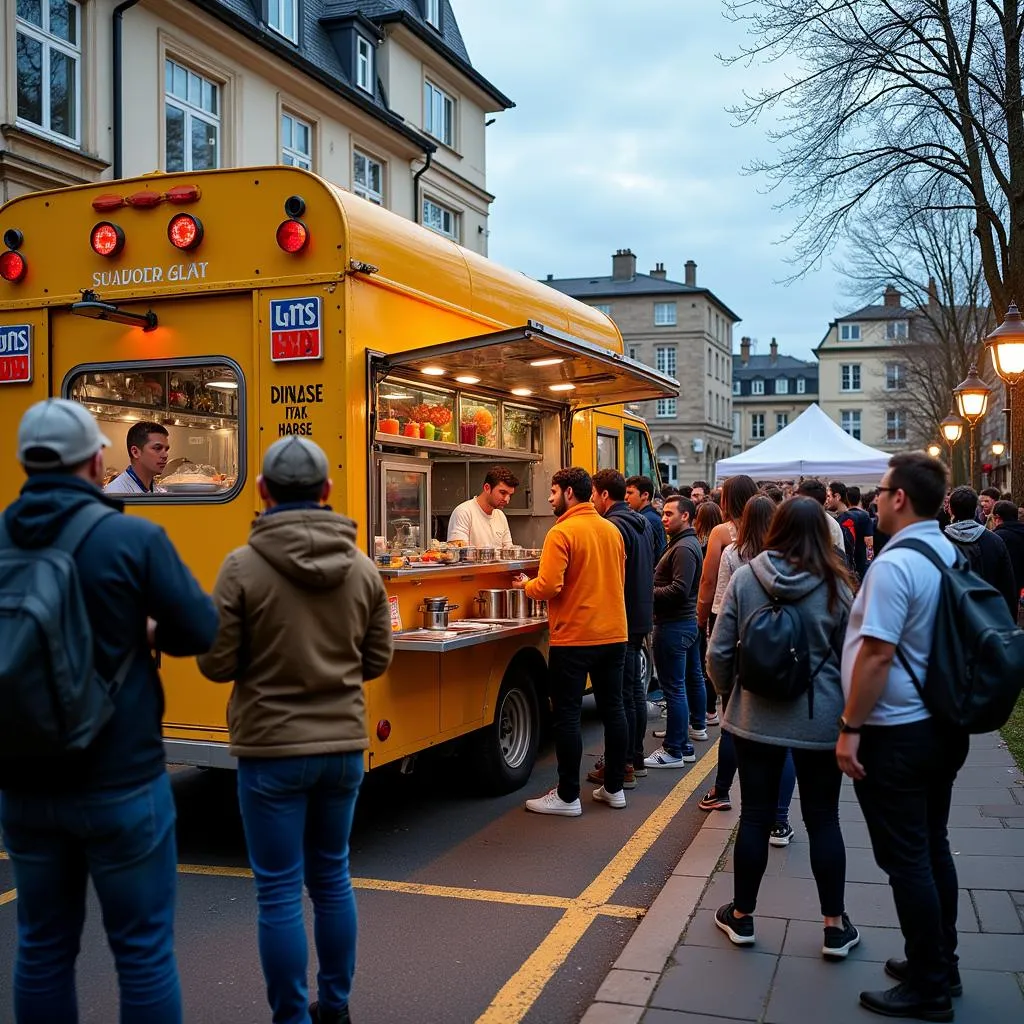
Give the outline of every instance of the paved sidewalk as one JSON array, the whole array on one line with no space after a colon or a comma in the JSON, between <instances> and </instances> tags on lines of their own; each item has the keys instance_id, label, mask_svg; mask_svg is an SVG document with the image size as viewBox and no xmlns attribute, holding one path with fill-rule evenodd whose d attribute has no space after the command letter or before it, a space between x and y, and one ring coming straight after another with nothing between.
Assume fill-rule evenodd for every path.
<instances>
[{"instance_id":1,"label":"paved sidewalk","mask_svg":"<svg viewBox=\"0 0 1024 1024\"><path fill-rule=\"evenodd\" d=\"M739 810L712 812L605 980L580 1024L725 1024L729 1021L799 1024L825 1019L830 1024L865 1024L882 1019L858 1006L858 992L896 984L881 969L886 959L904 952L889 886L875 864L865 826L851 783L847 779L842 790L840 813L847 850L846 907L863 938L845 962L829 963L821 957L822 922L797 800L791 811L796 834L789 848L772 850L759 896L755 947L735 948L713 922L713 911L732 898L732 841ZM1024 1021L1024 781L997 734L972 737L971 752L954 788L949 830L960 882L959 953L965 995L953 1001L959 1024L989 1024L993 1021Z\"/></svg>"}]
</instances>

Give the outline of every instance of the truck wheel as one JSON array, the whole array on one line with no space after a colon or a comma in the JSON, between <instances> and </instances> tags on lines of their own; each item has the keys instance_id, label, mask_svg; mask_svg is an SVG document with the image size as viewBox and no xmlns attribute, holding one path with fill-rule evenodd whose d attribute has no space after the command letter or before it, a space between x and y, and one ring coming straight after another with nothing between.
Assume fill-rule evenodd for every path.
<instances>
[{"instance_id":1,"label":"truck wheel","mask_svg":"<svg viewBox=\"0 0 1024 1024\"><path fill-rule=\"evenodd\" d=\"M653 675L653 658L650 637L648 636L644 640L641 646L639 656L639 674L642 681L644 694L648 692Z\"/></svg>"},{"instance_id":2,"label":"truck wheel","mask_svg":"<svg viewBox=\"0 0 1024 1024\"><path fill-rule=\"evenodd\" d=\"M472 754L479 777L481 790L492 795L508 793L521 788L529 779L536 759L539 743L540 722L536 691L531 675L521 669L513 669L505 678L499 692L495 717L491 724L475 734Z\"/></svg>"}]
</instances>

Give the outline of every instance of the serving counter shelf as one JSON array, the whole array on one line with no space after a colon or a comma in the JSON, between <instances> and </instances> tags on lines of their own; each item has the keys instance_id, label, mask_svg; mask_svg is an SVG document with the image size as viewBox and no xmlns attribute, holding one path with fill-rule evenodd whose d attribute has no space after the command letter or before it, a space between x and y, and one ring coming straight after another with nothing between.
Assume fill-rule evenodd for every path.
<instances>
[{"instance_id":1,"label":"serving counter shelf","mask_svg":"<svg viewBox=\"0 0 1024 1024\"><path fill-rule=\"evenodd\" d=\"M451 636L452 631L434 631L437 635L433 638L429 636L430 631L419 629L404 631L394 634L394 650L430 653L444 653L495 641L537 632L548 628L547 618L534 618L518 620L509 619L497 620L471 620L492 624L496 628L486 631L477 631ZM419 639L412 639L413 634Z\"/></svg>"},{"instance_id":2,"label":"serving counter shelf","mask_svg":"<svg viewBox=\"0 0 1024 1024\"><path fill-rule=\"evenodd\" d=\"M469 579L496 573L528 571L539 567L539 558L501 561L419 564L401 568L389 568L378 566L381 578L385 580L416 580L465 578Z\"/></svg>"}]
</instances>

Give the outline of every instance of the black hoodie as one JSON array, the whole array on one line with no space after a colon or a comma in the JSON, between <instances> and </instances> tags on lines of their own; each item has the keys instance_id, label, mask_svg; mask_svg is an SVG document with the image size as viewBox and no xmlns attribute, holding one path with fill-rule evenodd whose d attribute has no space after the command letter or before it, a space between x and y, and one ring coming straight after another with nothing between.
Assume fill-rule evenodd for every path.
<instances>
[{"instance_id":1,"label":"black hoodie","mask_svg":"<svg viewBox=\"0 0 1024 1024\"><path fill-rule=\"evenodd\" d=\"M93 632L96 671L109 680L132 650L138 652L115 702L115 713L86 752L65 758L0 758L0 789L46 794L135 787L156 779L165 770L161 726L164 704L160 680L146 641L146 616L157 620L157 648L173 656L189 656L208 650L217 632L217 616L212 603L182 561L162 528L137 516L115 515L101 520L75 553L78 573ZM80 477L47 474L29 478L19 497L3 514L12 543L29 549L51 545L73 512L84 504L98 501L120 510L124 504L103 494L99 489Z\"/></svg>"},{"instance_id":2,"label":"black hoodie","mask_svg":"<svg viewBox=\"0 0 1024 1024\"><path fill-rule=\"evenodd\" d=\"M653 624L653 591L654 559L652 554L654 543L647 518L641 513L633 511L624 500L611 505L604 517L618 528L623 538L626 553L625 574L625 599L628 631L630 635L649 633ZM659 520L659 530L663 530Z\"/></svg>"},{"instance_id":3,"label":"black hoodie","mask_svg":"<svg viewBox=\"0 0 1024 1024\"><path fill-rule=\"evenodd\" d=\"M1015 583L1015 593L1019 597L1021 591L1024 587L1024 523L1016 520L1000 522L994 528L993 533L1002 539L1009 554L1012 565Z\"/></svg>"}]
</instances>

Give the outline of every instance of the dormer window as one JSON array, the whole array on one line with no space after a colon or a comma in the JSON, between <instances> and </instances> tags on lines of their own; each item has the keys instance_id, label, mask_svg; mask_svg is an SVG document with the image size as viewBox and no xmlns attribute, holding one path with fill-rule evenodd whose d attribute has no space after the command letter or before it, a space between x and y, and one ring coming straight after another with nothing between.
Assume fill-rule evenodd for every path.
<instances>
[{"instance_id":1,"label":"dormer window","mask_svg":"<svg viewBox=\"0 0 1024 1024\"><path fill-rule=\"evenodd\" d=\"M804 394L806 390L806 379L801 376L796 379L796 390L797 394Z\"/></svg>"},{"instance_id":2,"label":"dormer window","mask_svg":"<svg viewBox=\"0 0 1024 1024\"><path fill-rule=\"evenodd\" d=\"M364 36L356 35L356 54L355 77L357 87L373 95L374 67L374 53L372 44Z\"/></svg>"},{"instance_id":3,"label":"dormer window","mask_svg":"<svg viewBox=\"0 0 1024 1024\"><path fill-rule=\"evenodd\" d=\"M891 321L886 323L886 340L906 340L908 335L908 326L907 321L903 320Z\"/></svg>"},{"instance_id":4,"label":"dormer window","mask_svg":"<svg viewBox=\"0 0 1024 1024\"><path fill-rule=\"evenodd\" d=\"M295 44L298 40L298 33L297 29L298 19L297 14L298 0L268 0L268 14L267 21L269 28Z\"/></svg>"},{"instance_id":5,"label":"dormer window","mask_svg":"<svg viewBox=\"0 0 1024 1024\"><path fill-rule=\"evenodd\" d=\"M441 0L424 0L424 17L427 23L436 29L440 30L441 26Z\"/></svg>"},{"instance_id":6,"label":"dormer window","mask_svg":"<svg viewBox=\"0 0 1024 1024\"><path fill-rule=\"evenodd\" d=\"M779 395L788 394L789 388L789 382L787 378L778 378L775 382L775 393Z\"/></svg>"},{"instance_id":7,"label":"dormer window","mask_svg":"<svg viewBox=\"0 0 1024 1024\"><path fill-rule=\"evenodd\" d=\"M765 393L764 388L765 383L763 378L756 377L752 381L752 386L751 393L754 395L762 395Z\"/></svg>"},{"instance_id":8,"label":"dormer window","mask_svg":"<svg viewBox=\"0 0 1024 1024\"><path fill-rule=\"evenodd\" d=\"M840 341L859 341L861 338L861 330L859 324L851 323L845 323L840 325Z\"/></svg>"}]
</instances>

